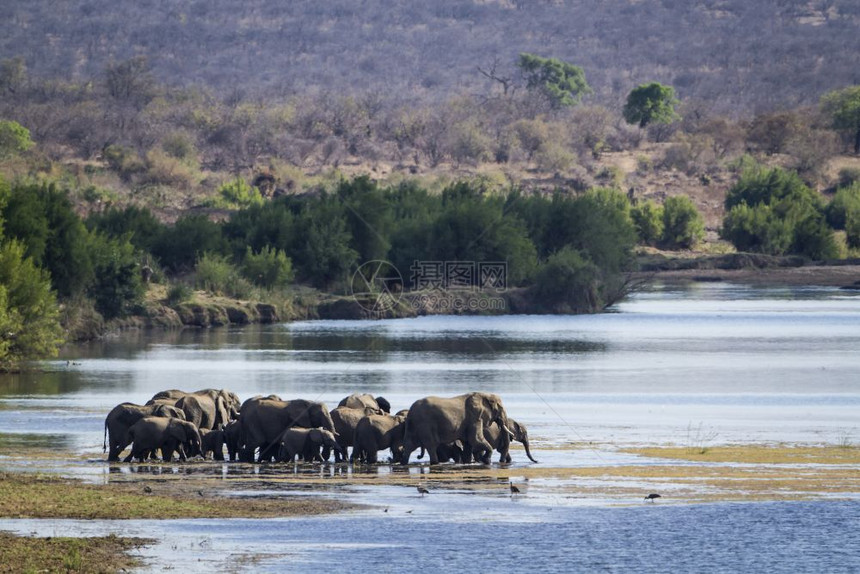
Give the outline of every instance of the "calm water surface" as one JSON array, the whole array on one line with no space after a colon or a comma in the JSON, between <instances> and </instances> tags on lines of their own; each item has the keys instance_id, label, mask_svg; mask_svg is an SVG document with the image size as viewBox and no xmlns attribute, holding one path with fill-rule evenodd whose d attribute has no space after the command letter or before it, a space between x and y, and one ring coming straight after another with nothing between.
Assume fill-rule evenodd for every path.
<instances>
[{"instance_id":1,"label":"calm water surface","mask_svg":"<svg viewBox=\"0 0 860 574\"><path fill-rule=\"evenodd\" d=\"M837 443L860 441L860 294L832 289L754 289L724 284L700 284L688 288L662 287L638 293L611 313L593 316L431 317L377 322L325 321L203 331L128 333L97 343L69 348L41 374L0 377L0 450L35 446L80 452L91 459L54 470L106 481L109 467L101 462L104 415L118 402L143 402L162 389L231 388L243 398L268 393L321 400L332 406L353 390L385 395L397 410L426 395L452 395L475 389L501 394L510 415L529 426L537 459L552 466L628 463L613 447L641 444L687 443L705 438L712 443L774 442ZM380 571L404 571L407 560L441 570L504 571L860 572L858 502L757 503L674 506L670 504L608 508L601 501L555 500L537 496L511 501L509 497L448 492L421 499L401 488L374 487L331 494L375 505L376 510L343 516L275 521L146 521L142 522L0 521L0 528L29 532L112 532L154 535L166 542L146 552L155 565L175 554L195 556L202 571L230 556L264 556L258 569L304 571L351 558L380 565ZM567 451L558 446L591 441L594 447ZM0 456L0 469L13 466Z\"/></svg>"}]
</instances>

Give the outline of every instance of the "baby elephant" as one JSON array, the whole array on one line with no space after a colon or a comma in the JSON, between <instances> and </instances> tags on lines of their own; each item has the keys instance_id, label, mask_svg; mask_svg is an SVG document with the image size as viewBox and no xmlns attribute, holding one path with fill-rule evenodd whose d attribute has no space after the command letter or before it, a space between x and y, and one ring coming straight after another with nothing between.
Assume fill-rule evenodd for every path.
<instances>
[{"instance_id":1,"label":"baby elephant","mask_svg":"<svg viewBox=\"0 0 860 574\"><path fill-rule=\"evenodd\" d=\"M213 454L213 460L220 461L224 461L224 455L223 450L225 443L225 430L210 430L200 429L201 439L201 454L205 459L211 451Z\"/></svg>"},{"instance_id":2,"label":"baby elephant","mask_svg":"<svg viewBox=\"0 0 860 574\"><path fill-rule=\"evenodd\" d=\"M180 460L187 460L184 445L188 445L190 449L189 453L192 455L200 451L201 443L201 437L197 428L191 423L183 420L160 417L145 417L131 426L127 432L126 442L132 443L132 452L123 460L130 463L134 457L143 462L150 453L160 448L162 457L165 462L170 462L174 451L179 453Z\"/></svg>"},{"instance_id":3,"label":"baby elephant","mask_svg":"<svg viewBox=\"0 0 860 574\"><path fill-rule=\"evenodd\" d=\"M276 461L283 462L292 462L297 455L301 455L305 461L322 460L319 449L324 446L332 449L343 456L343 450L336 440L335 435L331 432L322 428L305 428L293 427L285 430L277 440L278 450Z\"/></svg>"}]
</instances>

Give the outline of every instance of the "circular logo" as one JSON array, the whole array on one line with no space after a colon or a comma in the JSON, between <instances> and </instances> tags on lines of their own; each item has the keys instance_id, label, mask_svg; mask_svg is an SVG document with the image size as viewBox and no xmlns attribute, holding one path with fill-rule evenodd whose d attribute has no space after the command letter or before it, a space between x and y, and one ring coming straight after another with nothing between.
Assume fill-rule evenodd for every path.
<instances>
[{"instance_id":1,"label":"circular logo","mask_svg":"<svg viewBox=\"0 0 860 574\"><path fill-rule=\"evenodd\" d=\"M353 274L350 287L352 295L356 302L364 309L371 312L379 312L391 310L398 302L402 296L403 282L402 276L396 267L388 261L374 260L362 264Z\"/></svg>"}]
</instances>

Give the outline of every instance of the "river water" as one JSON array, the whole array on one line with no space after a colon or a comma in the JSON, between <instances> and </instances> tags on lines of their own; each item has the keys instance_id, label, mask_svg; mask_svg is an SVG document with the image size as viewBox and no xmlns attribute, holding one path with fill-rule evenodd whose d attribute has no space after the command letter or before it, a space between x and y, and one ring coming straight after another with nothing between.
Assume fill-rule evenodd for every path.
<instances>
[{"instance_id":1,"label":"river water","mask_svg":"<svg viewBox=\"0 0 860 574\"><path fill-rule=\"evenodd\" d=\"M112 474L102 455L103 418L113 405L127 400L142 403L162 389L230 388L243 397L268 393L326 401L331 406L355 390L387 397L395 411L426 395L448 396L475 389L501 394L509 415L529 426L535 457L548 466L569 466L630 463L633 456L616 453L617 447L637 445L746 443L857 444L860 431L860 293L820 288L754 288L715 282L684 286L657 286L638 292L609 313L591 316L428 317L385 321L323 321L198 331L125 333L96 343L68 348L40 374L0 376L0 452L31 448L75 452L77 459L45 469L45 463L0 457L0 470L52 470L101 483ZM157 537L164 542L144 552L154 569L173 559L194 557L190 570L203 570L232 559L253 557L255 570L309 571L351 559L374 563L379 571L403 571L416 564L442 571L562 571L831 572L860 570L859 501L685 505L652 505L534 495L512 500L508 496L439 492L422 499L412 490L382 485L326 494L372 505L371 510L334 517L264 521L0 521L0 528L53 535L113 532ZM529 462L518 452L513 471Z\"/></svg>"}]
</instances>

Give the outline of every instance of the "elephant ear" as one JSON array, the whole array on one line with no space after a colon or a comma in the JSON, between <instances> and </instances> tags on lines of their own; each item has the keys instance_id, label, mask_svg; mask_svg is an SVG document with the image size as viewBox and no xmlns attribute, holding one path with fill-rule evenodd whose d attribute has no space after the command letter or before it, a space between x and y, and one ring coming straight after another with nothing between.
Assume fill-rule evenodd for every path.
<instances>
[{"instance_id":1,"label":"elephant ear","mask_svg":"<svg viewBox=\"0 0 860 574\"><path fill-rule=\"evenodd\" d=\"M187 441L188 439L186 428L186 423L176 420L171 420L168 425L167 432L169 436L183 443Z\"/></svg>"},{"instance_id":2,"label":"elephant ear","mask_svg":"<svg viewBox=\"0 0 860 574\"><path fill-rule=\"evenodd\" d=\"M474 422L481 420L488 424L490 421L491 415L485 402L485 397L479 393L473 393L465 400L466 414L468 419Z\"/></svg>"}]
</instances>

